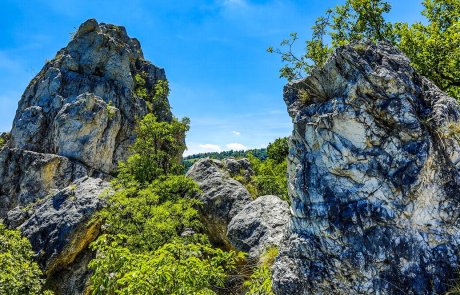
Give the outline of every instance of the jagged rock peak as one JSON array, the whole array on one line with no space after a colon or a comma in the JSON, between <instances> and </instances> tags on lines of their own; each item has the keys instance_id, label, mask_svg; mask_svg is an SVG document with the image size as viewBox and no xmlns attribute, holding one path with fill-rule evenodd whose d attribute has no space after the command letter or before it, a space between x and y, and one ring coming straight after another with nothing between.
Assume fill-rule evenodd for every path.
<instances>
[{"instance_id":1,"label":"jagged rock peak","mask_svg":"<svg viewBox=\"0 0 460 295\"><path fill-rule=\"evenodd\" d=\"M135 139L135 120L153 112L160 121L170 121L172 116L167 98L156 95L156 84L161 80L166 80L165 72L144 59L140 44L137 40L129 37L123 27L100 23L92 19L82 24L66 47L58 51L54 59L47 62L26 89L19 102L11 133L0 133L0 220L12 228L20 228L24 236L28 237L47 278L47 284L58 294L83 294L90 272L87 265L93 254L87 246L98 236L100 224L93 219L94 213L104 205L104 198L108 192L110 175L115 170L118 162L129 157L129 147Z\"/></svg>"},{"instance_id":2,"label":"jagged rock peak","mask_svg":"<svg viewBox=\"0 0 460 295\"><path fill-rule=\"evenodd\" d=\"M306 79L287 84L284 97L294 124L294 129L289 143L288 172L288 186L292 204L291 226L274 266L273 286L276 294L444 294L457 276L460 265L458 249L460 245L460 176L459 172L460 152L457 132L460 125L460 107L456 101L438 89L433 83L417 74L406 57L397 49L386 43L376 44L350 44L337 49L323 67L315 70Z\"/></svg>"},{"instance_id":3,"label":"jagged rock peak","mask_svg":"<svg viewBox=\"0 0 460 295\"><path fill-rule=\"evenodd\" d=\"M172 116L167 98L155 96L155 84L160 80L166 80L165 72L144 59L140 44L136 39L129 37L123 27L100 23L92 18L81 25L67 46L59 51L54 59L48 62L27 87L19 103L11 134L10 147L44 153L53 153L81 162L95 169L108 173L114 170L118 161L126 159L129 145L134 141L134 121L152 111L161 120L171 121Z\"/></svg>"},{"instance_id":4,"label":"jagged rock peak","mask_svg":"<svg viewBox=\"0 0 460 295\"><path fill-rule=\"evenodd\" d=\"M125 27L110 24L100 23L100 24L94 19L89 19L80 25L79 29L75 33L73 37L74 40L78 40L80 38L85 38L85 36L92 32L105 35L109 37L109 42L113 42L113 44L124 48L130 51L130 54L135 58L144 58L140 43L136 38L130 38L127 33Z\"/></svg>"}]
</instances>

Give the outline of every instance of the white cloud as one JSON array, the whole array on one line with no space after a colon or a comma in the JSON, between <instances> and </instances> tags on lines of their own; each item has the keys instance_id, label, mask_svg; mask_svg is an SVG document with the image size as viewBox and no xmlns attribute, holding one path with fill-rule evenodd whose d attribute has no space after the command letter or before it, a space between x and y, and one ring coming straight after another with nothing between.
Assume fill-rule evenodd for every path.
<instances>
[{"instance_id":1,"label":"white cloud","mask_svg":"<svg viewBox=\"0 0 460 295\"><path fill-rule=\"evenodd\" d=\"M238 131L232 131L232 134L236 135L234 136L239 136L241 133Z\"/></svg>"},{"instance_id":2,"label":"white cloud","mask_svg":"<svg viewBox=\"0 0 460 295\"><path fill-rule=\"evenodd\" d=\"M187 150L185 150L184 155L185 156L202 153L216 152L220 152L223 150L220 145L214 144L201 144L192 142L188 142L187 145Z\"/></svg>"},{"instance_id":3,"label":"white cloud","mask_svg":"<svg viewBox=\"0 0 460 295\"><path fill-rule=\"evenodd\" d=\"M213 144L200 144L199 147L205 150L213 152L217 152L221 151L221 147L219 145Z\"/></svg>"},{"instance_id":4,"label":"white cloud","mask_svg":"<svg viewBox=\"0 0 460 295\"><path fill-rule=\"evenodd\" d=\"M248 148L244 145L239 143L231 143L226 145L227 148L233 150L245 150Z\"/></svg>"}]
</instances>

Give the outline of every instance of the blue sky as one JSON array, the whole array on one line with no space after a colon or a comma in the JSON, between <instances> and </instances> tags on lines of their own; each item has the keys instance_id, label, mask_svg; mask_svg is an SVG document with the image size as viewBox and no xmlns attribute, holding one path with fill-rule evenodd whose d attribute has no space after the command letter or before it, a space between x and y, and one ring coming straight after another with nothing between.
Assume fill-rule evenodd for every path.
<instances>
[{"instance_id":1,"label":"blue sky","mask_svg":"<svg viewBox=\"0 0 460 295\"><path fill-rule=\"evenodd\" d=\"M207 1L145 0L108 1L64 0L0 0L0 131L10 131L18 100L29 82L42 67L46 59L52 59L57 51L68 43L71 34L85 19L94 18L101 22L125 26L129 35L140 40L146 58L158 66L165 68L171 87L170 102L177 117L188 116L191 120L191 129L187 137L188 154L233 149L263 147L278 137L289 135L292 128L282 97L282 88L285 81L279 78L278 70L281 66L278 56L267 54L265 48L277 45L292 32L298 32L302 40L309 37L311 27L316 17L322 15L325 9L344 2L342 1L308 0L299 1L261 0L211 0ZM421 20L420 12L422 8L419 0L394 0L392 13L386 17L392 21L405 21L410 23ZM299 42L299 53L303 42Z\"/></svg>"}]
</instances>

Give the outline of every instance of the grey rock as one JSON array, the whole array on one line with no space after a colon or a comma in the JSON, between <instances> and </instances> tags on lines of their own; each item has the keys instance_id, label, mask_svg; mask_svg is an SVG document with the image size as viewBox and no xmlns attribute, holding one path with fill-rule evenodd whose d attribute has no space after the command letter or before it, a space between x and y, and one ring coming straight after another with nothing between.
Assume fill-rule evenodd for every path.
<instances>
[{"instance_id":1,"label":"grey rock","mask_svg":"<svg viewBox=\"0 0 460 295\"><path fill-rule=\"evenodd\" d=\"M121 117L120 112L117 108L108 106L99 97L92 94L87 93L78 96L75 102L65 104L55 118L54 125L53 143L57 154L80 161L91 167L101 171L110 172L112 168L113 164L116 146L116 137L121 127Z\"/></svg>"},{"instance_id":2,"label":"grey rock","mask_svg":"<svg viewBox=\"0 0 460 295\"><path fill-rule=\"evenodd\" d=\"M225 158L227 159L222 160L222 162L226 169L232 176L239 175L249 176L254 175L254 171L252 170L251 165L249 160L245 158L239 159L229 158Z\"/></svg>"},{"instance_id":3,"label":"grey rock","mask_svg":"<svg viewBox=\"0 0 460 295\"><path fill-rule=\"evenodd\" d=\"M89 294L90 286L91 285L89 279L92 274L92 270L88 266L90 261L94 258L96 253L87 248L77 255L73 263L65 267L58 270L49 277L46 282L45 288L51 290L56 294L74 295Z\"/></svg>"},{"instance_id":4,"label":"grey rock","mask_svg":"<svg viewBox=\"0 0 460 295\"><path fill-rule=\"evenodd\" d=\"M0 219L4 218L9 210L17 206L27 206L43 198L54 191L59 190L69 185L76 179L92 174L92 170L78 162L69 160L68 158L51 154L45 154L15 149L4 147L0 152Z\"/></svg>"},{"instance_id":5,"label":"grey rock","mask_svg":"<svg viewBox=\"0 0 460 295\"><path fill-rule=\"evenodd\" d=\"M278 246L286 230L289 217L289 204L276 196L261 196L254 200L244 186L231 177L235 175L253 175L250 163L247 159L225 159L220 161L207 158L197 161L189 170L187 175L198 183L203 193L201 197L204 204L200 212L211 240L215 244L223 246L229 249L235 249L248 253L250 259L256 259L270 246Z\"/></svg>"},{"instance_id":6,"label":"grey rock","mask_svg":"<svg viewBox=\"0 0 460 295\"><path fill-rule=\"evenodd\" d=\"M224 164L220 161L207 158L198 161L187 171L187 176L197 182L203 192L201 199L204 204L201 210L206 229L209 233L211 239L215 244L219 244L231 248L227 238L227 227L233 217L245 207L252 199L249 193L243 185L232 178L226 170Z\"/></svg>"},{"instance_id":7,"label":"grey rock","mask_svg":"<svg viewBox=\"0 0 460 295\"><path fill-rule=\"evenodd\" d=\"M59 51L54 59L48 62L28 86L20 101L11 133L11 147L43 153L52 153L68 157L82 162L106 173L113 172L118 162L126 159L129 154L128 147L134 140L133 128L136 118L141 118L151 111L162 121L172 119L168 100L147 102L144 97L139 97L137 88L144 88L147 95L152 98L155 94L154 87L157 81L166 79L164 71L145 60L139 43L136 39L128 37L125 28L108 24L99 23L91 19L82 24L68 45ZM141 77L145 83L136 82L136 76Z\"/></svg>"},{"instance_id":8,"label":"grey rock","mask_svg":"<svg viewBox=\"0 0 460 295\"><path fill-rule=\"evenodd\" d=\"M289 143L288 172L288 188L292 203L291 225L273 269L273 287L276 294L444 294L456 277L460 264L459 192L460 186L458 169L459 159L459 144L452 134L452 129L459 124L460 108L456 101L442 92L428 80L416 74L409 61L400 51L385 43L351 45L339 48L322 68L314 70L310 77L285 86L284 97L294 124L294 129Z\"/></svg>"},{"instance_id":9,"label":"grey rock","mask_svg":"<svg viewBox=\"0 0 460 295\"><path fill-rule=\"evenodd\" d=\"M259 197L245 206L238 214L234 216L228 225L228 231L227 235L230 242L237 250L249 253L249 258L256 258L263 254L264 250L271 246L279 246L287 228L290 215L288 202L281 200L278 196L268 195Z\"/></svg>"},{"instance_id":10,"label":"grey rock","mask_svg":"<svg viewBox=\"0 0 460 295\"><path fill-rule=\"evenodd\" d=\"M104 205L98 195L107 188L111 176L116 170L118 162L126 160L129 155L129 147L135 140L135 121L151 112L161 121L171 121L172 115L168 100L155 95L155 83L166 78L164 70L145 60L138 40L129 37L124 27L101 23L91 19L81 25L66 47L58 51L54 59L49 60L27 87L19 102L11 133L0 135L8 143L0 148L0 219L13 228L19 227L31 241L33 248L37 253L37 258L47 275L47 284L58 294L82 294L89 274L87 263L93 254L86 246L99 235L99 224L91 219L94 213Z\"/></svg>"},{"instance_id":11,"label":"grey rock","mask_svg":"<svg viewBox=\"0 0 460 295\"><path fill-rule=\"evenodd\" d=\"M13 212L24 210L19 220L24 220L19 227L24 235L30 240L33 249L38 255L37 259L45 270L48 276L61 269L71 265L79 253L87 247L98 235L100 226L99 221L90 219L94 213L103 206L105 198L110 191L109 183L98 178L83 177L68 187L46 198L30 209L22 208L16 208ZM18 224L18 214L8 214L6 224Z\"/></svg>"}]
</instances>

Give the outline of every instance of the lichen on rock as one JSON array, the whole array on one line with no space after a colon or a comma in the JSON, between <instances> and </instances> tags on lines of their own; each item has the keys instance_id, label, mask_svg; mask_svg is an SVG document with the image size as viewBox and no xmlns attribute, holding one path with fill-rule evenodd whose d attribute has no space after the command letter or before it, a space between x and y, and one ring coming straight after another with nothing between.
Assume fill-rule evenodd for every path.
<instances>
[{"instance_id":1,"label":"lichen on rock","mask_svg":"<svg viewBox=\"0 0 460 295\"><path fill-rule=\"evenodd\" d=\"M55 58L47 63L26 89L20 101L11 133L11 147L43 153L52 153L65 156L107 173L113 172L118 162L127 158L129 145L133 142L133 131L136 118L141 118L151 111L155 113L160 121L171 120L172 116L168 103L163 104L164 109L148 109L146 100L136 96L135 85L135 76L143 73L144 86L152 97L155 93L155 83L166 80L164 70L153 65L144 59L139 41L129 37L123 27L100 23L90 19L81 25L68 45L57 53Z\"/></svg>"},{"instance_id":2,"label":"lichen on rock","mask_svg":"<svg viewBox=\"0 0 460 295\"><path fill-rule=\"evenodd\" d=\"M308 78L290 84L285 87L284 97L294 124L294 129L289 143L288 174L289 193L292 200L292 226L282 245L279 256L274 266L274 290L276 294L440 294L446 292L457 273L460 263L458 248L460 244L459 204L460 180L458 171L459 143L448 134L450 124L459 122L460 107L455 100L443 93L429 81L417 74L406 57L394 47L385 43L375 44L368 43L357 50L353 44L338 49L322 68L315 69ZM309 101L300 99L303 92L307 93Z\"/></svg>"},{"instance_id":3,"label":"lichen on rock","mask_svg":"<svg viewBox=\"0 0 460 295\"><path fill-rule=\"evenodd\" d=\"M40 263L47 276L48 285L58 294L82 294L90 272L86 264L93 255L87 246L98 236L100 224L92 219L94 215L105 203L99 195L106 190L119 162L126 160L130 153L129 146L135 141L135 121L152 112L159 121L172 121L172 115L166 95L157 95L156 85L167 84L164 70L145 60L138 40L129 37L124 27L101 23L91 18L81 25L65 48L59 50L52 60L48 61L27 87L19 102L11 133L1 133L0 138L0 219L12 228L19 228L29 239ZM141 75L143 79L143 86L146 96L137 96L135 77ZM65 282L60 281L60 277L65 278Z\"/></svg>"},{"instance_id":4,"label":"lichen on rock","mask_svg":"<svg viewBox=\"0 0 460 295\"><path fill-rule=\"evenodd\" d=\"M289 212L288 203L275 196L260 196L254 200L243 185L231 177L237 175L250 175L254 173L251 168L250 163L247 159L225 159L221 161L206 158L198 161L188 171L187 176L196 181L203 193L200 197L204 204L201 210L201 215L211 241L218 245L248 253L248 258L255 261L266 249L272 246L278 246L287 228Z\"/></svg>"}]
</instances>

